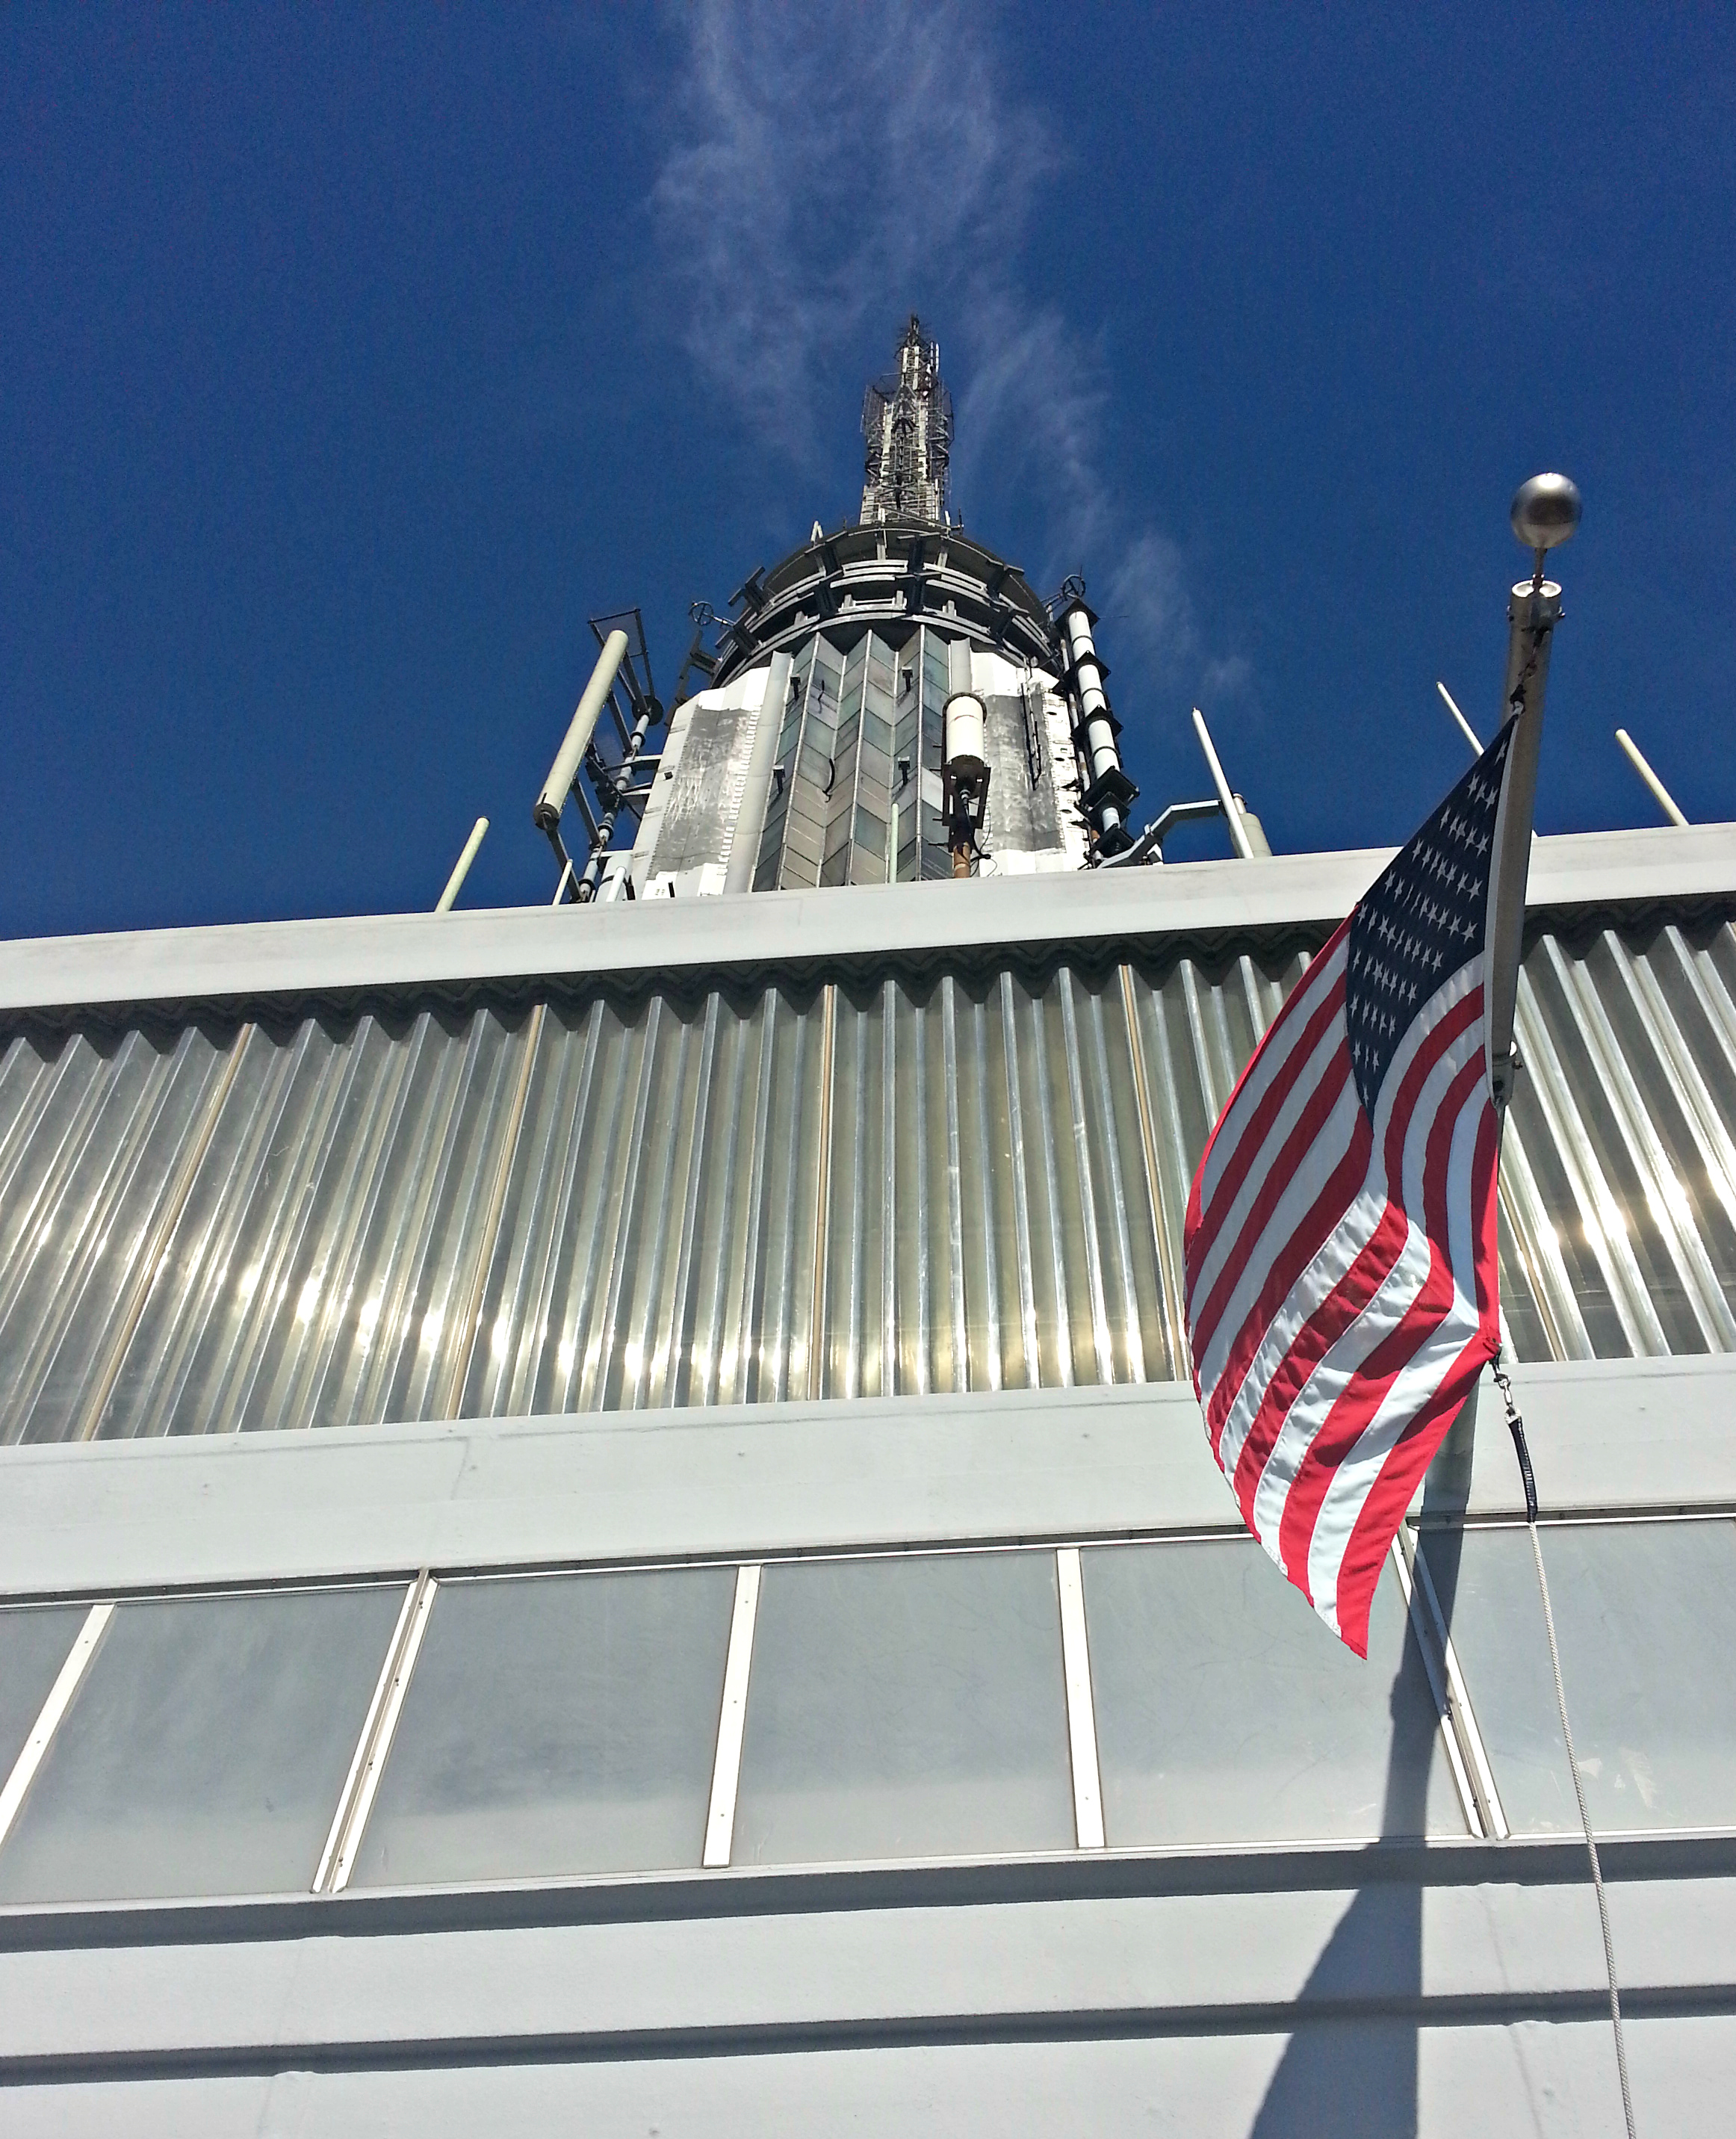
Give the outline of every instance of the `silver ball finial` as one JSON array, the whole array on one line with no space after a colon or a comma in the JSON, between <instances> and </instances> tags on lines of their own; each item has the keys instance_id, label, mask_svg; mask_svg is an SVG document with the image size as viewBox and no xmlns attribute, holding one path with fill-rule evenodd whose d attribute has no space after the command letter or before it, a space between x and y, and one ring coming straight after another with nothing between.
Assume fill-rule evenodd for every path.
<instances>
[{"instance_id":1,"label":"silver ball finial","mask_svg":"<svg viewBox=\"0 0 1736 2139\"><path fill-rule=\"evenodd\" d=\"M1514 495L1510 511L1511 524L1518 541L1534 552L1541 553L1567 541L1577 530L1582 514L1582 498L1577 486L1567 476L1553 472L1537 475L1523 483Z\"/></svg>"}]
</instances>

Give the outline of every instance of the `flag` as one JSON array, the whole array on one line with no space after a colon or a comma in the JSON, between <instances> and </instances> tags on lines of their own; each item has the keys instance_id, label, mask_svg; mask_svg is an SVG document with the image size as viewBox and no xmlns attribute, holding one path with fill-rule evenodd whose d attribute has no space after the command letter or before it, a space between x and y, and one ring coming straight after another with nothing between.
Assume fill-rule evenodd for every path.
<instances>
[{"instance_id":1,"label":"flag","mask_svg":"<svg viewBox=\"0 0 1736 2139\"><path fill-rule=\"evenodd\" d=\"M1255 1051L1213 1131L1191 1187L1185 1226L1184 1288L1195 1378L1210 1444L1251 1532L1333 1630L1364 1657L1372 1595L1396 1528L1454 1414L1499 1345L1495 1205L1499 1133L1485 1034L1485 967L1492 934L1497 834L1515 723L1510 722L1316 956Z\"/></svg>"}]
</instances>

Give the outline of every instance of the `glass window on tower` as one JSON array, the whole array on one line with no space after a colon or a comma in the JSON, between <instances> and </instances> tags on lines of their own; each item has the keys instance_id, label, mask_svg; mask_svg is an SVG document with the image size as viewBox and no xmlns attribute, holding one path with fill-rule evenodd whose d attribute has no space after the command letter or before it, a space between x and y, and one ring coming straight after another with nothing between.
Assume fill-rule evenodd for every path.
<instances>
[{"instance_id":1,"label":"glass window on tower","mask_svg":"<svg viewBox=\"0 0 1736 2139\"><path fill-rule=\"evenodd\" d=\"M309 1890L403 1599L401 1587L384 1585L329 1590L144 1600L117 1606L0 1854L0 1902L27 1903L278 1892Z\"/></svg>"},{"instance_id":2,"label":"glass window on tower","mask_svg":"<svg viewBox=\"0 0 1736 2139\"><path fill-rule=\"evenodd\" d=\"M734 1833L733 1862L809 1862L1068 1849L1073 1844L1073 1819L1054 1555L1047 1552L1008 1552L784 1564L766 1569L760 1598Z\"/></svg>"},{"instance_id":3,"label":"glass window on tower","mask_svg":"<svg viewBox=\"0 0 1736 2139\"><path fill-rule=\"evenodd\" d=\"M733 1574L721 1568L442 1583L353 1875L358 1885L465 1882L697 1866L701 1858L733 1593Z\"/></svg>"}]
</instances>

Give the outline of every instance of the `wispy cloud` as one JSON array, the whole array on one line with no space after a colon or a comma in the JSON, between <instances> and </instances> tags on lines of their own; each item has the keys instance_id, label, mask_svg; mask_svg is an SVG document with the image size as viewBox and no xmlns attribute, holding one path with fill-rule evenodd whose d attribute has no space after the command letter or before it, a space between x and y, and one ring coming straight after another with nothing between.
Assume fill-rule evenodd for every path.
<instances>
[{"instance_id":1,"label":"wispy cloud","mask_svg":"<svg viewBox=\"0 0 1736 2139\"><path fill-rule=\"evenodd\" d=\"M1021 227L1048 156L1036 122L1006 109L971 16L951 7L907 6L793 12L756 0L712 0L687 16L691 47L678 100L677 142L661 168L652 195L663 262L685 301L685 342L697 365L765 438L803 456L811 450L816 405L841 354L904 288L956 287L996 217Z\"/></svg>"},{"instance_id":2,"label":"wispy cloud","mask_svg":"<svg viewBox=\"0 0 1736 2139\"><path fill-rule=\"evenodd\" d=\"M1107 474L1103 423L1111 385L1103 347L1059 308L1034 297L1020 263L1061 156L1040 112L1011 94L995 58L992 12L949 4L791 10L760 0L708 0L678 18L687 43L667 153L651 198L663 276L679 307L685 345L697 370L755 436L806 471L821 458L822 422L835 423L839 385L897 323L888 312L907 301L945 333L945 366L959 401L954 496L974 518L1020 494L1037 502L1044 535L1036 575L1047 584L1083 565L1124 618L1124 644L1165 680L1197 679L1211 663L1189 595L1181 551L1130 507ZM1218 656L1220 684L1245 680Z\"/></svg>"}]
</instances>

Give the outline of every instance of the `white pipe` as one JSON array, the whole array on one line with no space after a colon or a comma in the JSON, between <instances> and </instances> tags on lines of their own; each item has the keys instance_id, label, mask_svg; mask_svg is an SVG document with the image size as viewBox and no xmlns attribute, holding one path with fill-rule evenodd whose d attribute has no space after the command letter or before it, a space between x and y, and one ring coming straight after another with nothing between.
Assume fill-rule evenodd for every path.
<instances>
[{"instance_id":1,"label":"white pipe","mask_svg":"<svg viewBox=\"0 0 1736 2139\"><path fill-rule=\"evenodd\" d=\"M1449 711L1469 743L1474 756L1480 756L1484 747L1479 737L1442 681L1437 680L1436 688Z\"/></svg>"},{"instance_id":2,"label":"white pipe","mask_svg":"<svg viewBox=\"0 0 1736 2139\"><path fill-rule=\"evenodd\" d=\"M1231 842L1240 859L1255 859L1256 851L1245 826L1240 812L1218 756L1201 712L1196 707L1193 708L1193 719L1198 738L1218 793L1220 804L1230 830Z\"/></svg>"},{"instance_id":3,"label":"white pipe","mask_svg":"<svg viewBox=\"0 0 1736 2139\"><path fill-rule=\"evenodd\" d=\"M1121 759L1103 682L1102 663L1097 653L1088 616L1082 604L1077 604L1067 611L1064 619L1079 712L1079 722L1093 786L1108 773L1121 770ZM1117 830L1123 823L1122 809L1113 801L1099 805L1103 830Z\"/></svg>"},{"instance_id":4,"label":"white pipe","mask_svg":"<svg viewBox=\"0 0 1736 2139\"><path fill-rule=\"evenodd\" d=\"M617 629L608 635L564 741L533 811L533 822L544 831L557 829L562 810L603 707L607 699L629 644L625 632Z\"/></svg>"},{"instance_id":5,"label":"white pipe","mask_svg":"<svg viewBox=\"0 0 1736 2139\"><path fill-rule=\"evenodd\" d=\"M435 909L436 913L445 913L452 909L477 853L489 828L489 820L485 816L479 816L450 875Z\"/></svg>"},{"instance_id":6,"label":"white pipe","mask_svg":"<svg viewBox=\"0 0 1736 2139\"><path fill-rule=\"evenodd\" d=\"M1651 766L1625 728L1618 727L1615 731L1616 739L1655 798L1675 825L1687 829L1690 822L1679 807Z\"/></svg>"}]
</instances>

